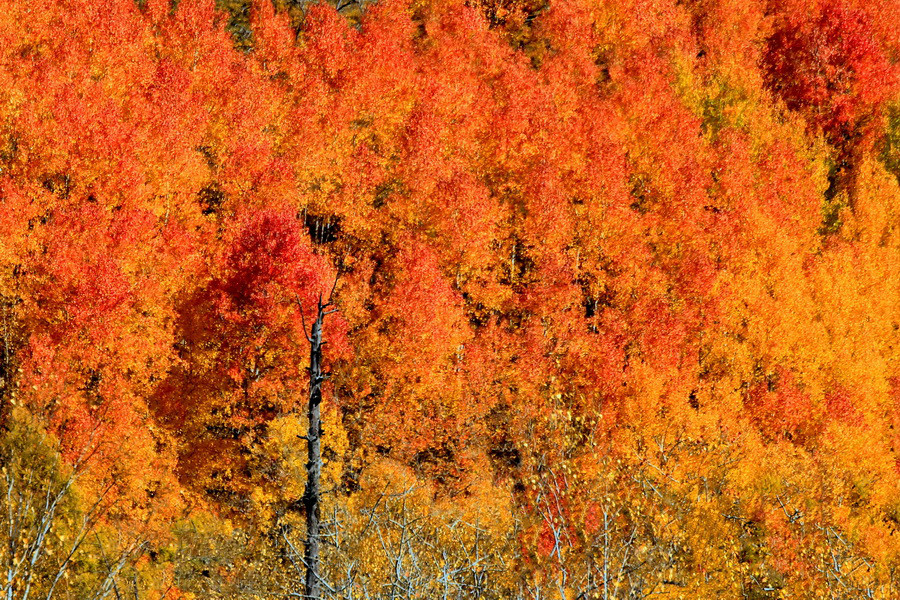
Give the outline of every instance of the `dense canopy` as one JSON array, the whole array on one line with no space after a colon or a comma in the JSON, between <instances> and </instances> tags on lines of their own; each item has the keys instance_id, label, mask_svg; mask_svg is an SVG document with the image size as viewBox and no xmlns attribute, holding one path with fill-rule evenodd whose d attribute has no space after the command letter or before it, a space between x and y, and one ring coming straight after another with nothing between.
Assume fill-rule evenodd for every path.
<instances>
[{"instance_id":1,"label":"dense canopy","mask_svg":"<svg viewBox=\"0 0 900 600\"><path fill-rule=\"evenodd\" d=\"M0 588L6 598L258 598L296 594L306 455L307 330L319 298L332 296L339 312L326 321L324 425L326 507L335 540L325 561L334 598L648 598L896 598L900 579L900 0L387 0L325 4L260 0L9 0L0 7L0 462L2 469Z\"/></svg>"}]
</instances>

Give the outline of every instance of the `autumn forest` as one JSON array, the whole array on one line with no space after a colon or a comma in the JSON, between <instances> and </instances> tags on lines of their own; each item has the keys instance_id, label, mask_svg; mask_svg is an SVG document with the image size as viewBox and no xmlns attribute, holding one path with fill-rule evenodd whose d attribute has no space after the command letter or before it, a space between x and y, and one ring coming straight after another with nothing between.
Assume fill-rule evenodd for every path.
<instances>
[{"instance_id":1,"label":"autumn forest","mask_svg":"<svg viewBox=\"0 0 900 600\"><path fill-rule=\"evenodd\" d=\"M5 600L327 599L332 600L897 599L900 589L900 0L339 0L3 0L0 4L0 596Z\"/></svg>"}]
</instances>

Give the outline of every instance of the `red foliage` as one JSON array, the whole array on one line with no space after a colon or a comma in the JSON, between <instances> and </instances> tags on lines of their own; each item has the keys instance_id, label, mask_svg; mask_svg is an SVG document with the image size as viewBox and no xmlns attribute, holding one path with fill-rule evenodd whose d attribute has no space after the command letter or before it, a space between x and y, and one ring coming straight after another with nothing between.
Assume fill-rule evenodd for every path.
<instances>
[{"instance_id":1,"label":"red foliage","mask_svg":"<svg viewBox=\"0 0 900 600\"><path fill-rule=\"evenodd\" d=\"M897 71L873 24L873 17L864 7L847 0L819 0L803 4L789 4L777 14L774 32L769 39L763 62L766 81L769 88L782 98L790 109L802 111L813 125L822 129L831 143L840 146L850 144L874 128L873 120L896 86Z\"/></svg>"},{"instance_id":2,"label":"red foliage","mask_svg":"<svg viewBox=\"0 0 900 600\"><path fill-rule=\"evenodd\" d=\"M792 372L779 366L768 381L757 383L748 392L745 404L751 419L765 438L776 440L787 440L799 445L809 445L814 444L824 425L822 412L809 395L799 387Z\"/></svg>"}]
</instances>

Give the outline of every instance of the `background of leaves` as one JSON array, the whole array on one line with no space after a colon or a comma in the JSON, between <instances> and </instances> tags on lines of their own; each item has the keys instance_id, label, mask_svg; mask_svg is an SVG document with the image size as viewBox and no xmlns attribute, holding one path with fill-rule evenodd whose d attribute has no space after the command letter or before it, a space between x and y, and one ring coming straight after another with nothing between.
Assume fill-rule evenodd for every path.
<instances>
[{"instance_id":1,"label":"background of leaves","mask_svg":"<svg viewBox=\"0 0 900 600\"><path fill-rule=\"evenodd\" d=\"M4 460L20 499L75 481L53 529L61 544L90 516L92 536L60 594L129 594L148 598L253 596L294 590L289 565L304 482L301 404L306 383L303 319L334 282L341 315L326 330L333 381L324 408L331 510L346 538L334 546L333 578L373 597L642 597L663 592L693 598L894 598L898 566L899 291L898 22L900 3L847 0L573 0L565 3L420 0L344 6L194 1L40 0L6 3L0 13L0 300L3 340L0 415L9 448L34 447L25 460ZM32 579L46 583L61 562L44 554ZM5 543L3 569L25 556ZM16 598L25 584L14 576L1 585ZM114 574L110 557L127 559Z\"/></svg>"}]
</instances>

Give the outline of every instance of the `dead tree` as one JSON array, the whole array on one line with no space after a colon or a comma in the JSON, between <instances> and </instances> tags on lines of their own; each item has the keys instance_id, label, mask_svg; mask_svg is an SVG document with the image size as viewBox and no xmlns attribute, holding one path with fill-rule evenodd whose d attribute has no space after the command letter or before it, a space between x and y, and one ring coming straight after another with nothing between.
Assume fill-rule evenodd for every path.
<instances>
[{"instance_id":1,"label":"dead tree","mask_svg":"<svg viewBox=\"0 0 900 600\"><path fill-rule=\"evenodd\" d=\"M304 561L306 570L304 596L310 600L320 600L322 584L320 565L320 545L321 531L320 512L321 488L320 483L322 468L321 440L323 433L321 422L322 385L330 376L322 370L322 347L326 343L322 338L322 329L325 317L335 312L330 301L323 302L320 294L317 304L316 318L307 337L310 347L308 414L308 431L306 437L308 452L308 461L306 465L307 479L303 499L306 515L306 535Z\"/></svg>"}]
</instances>

